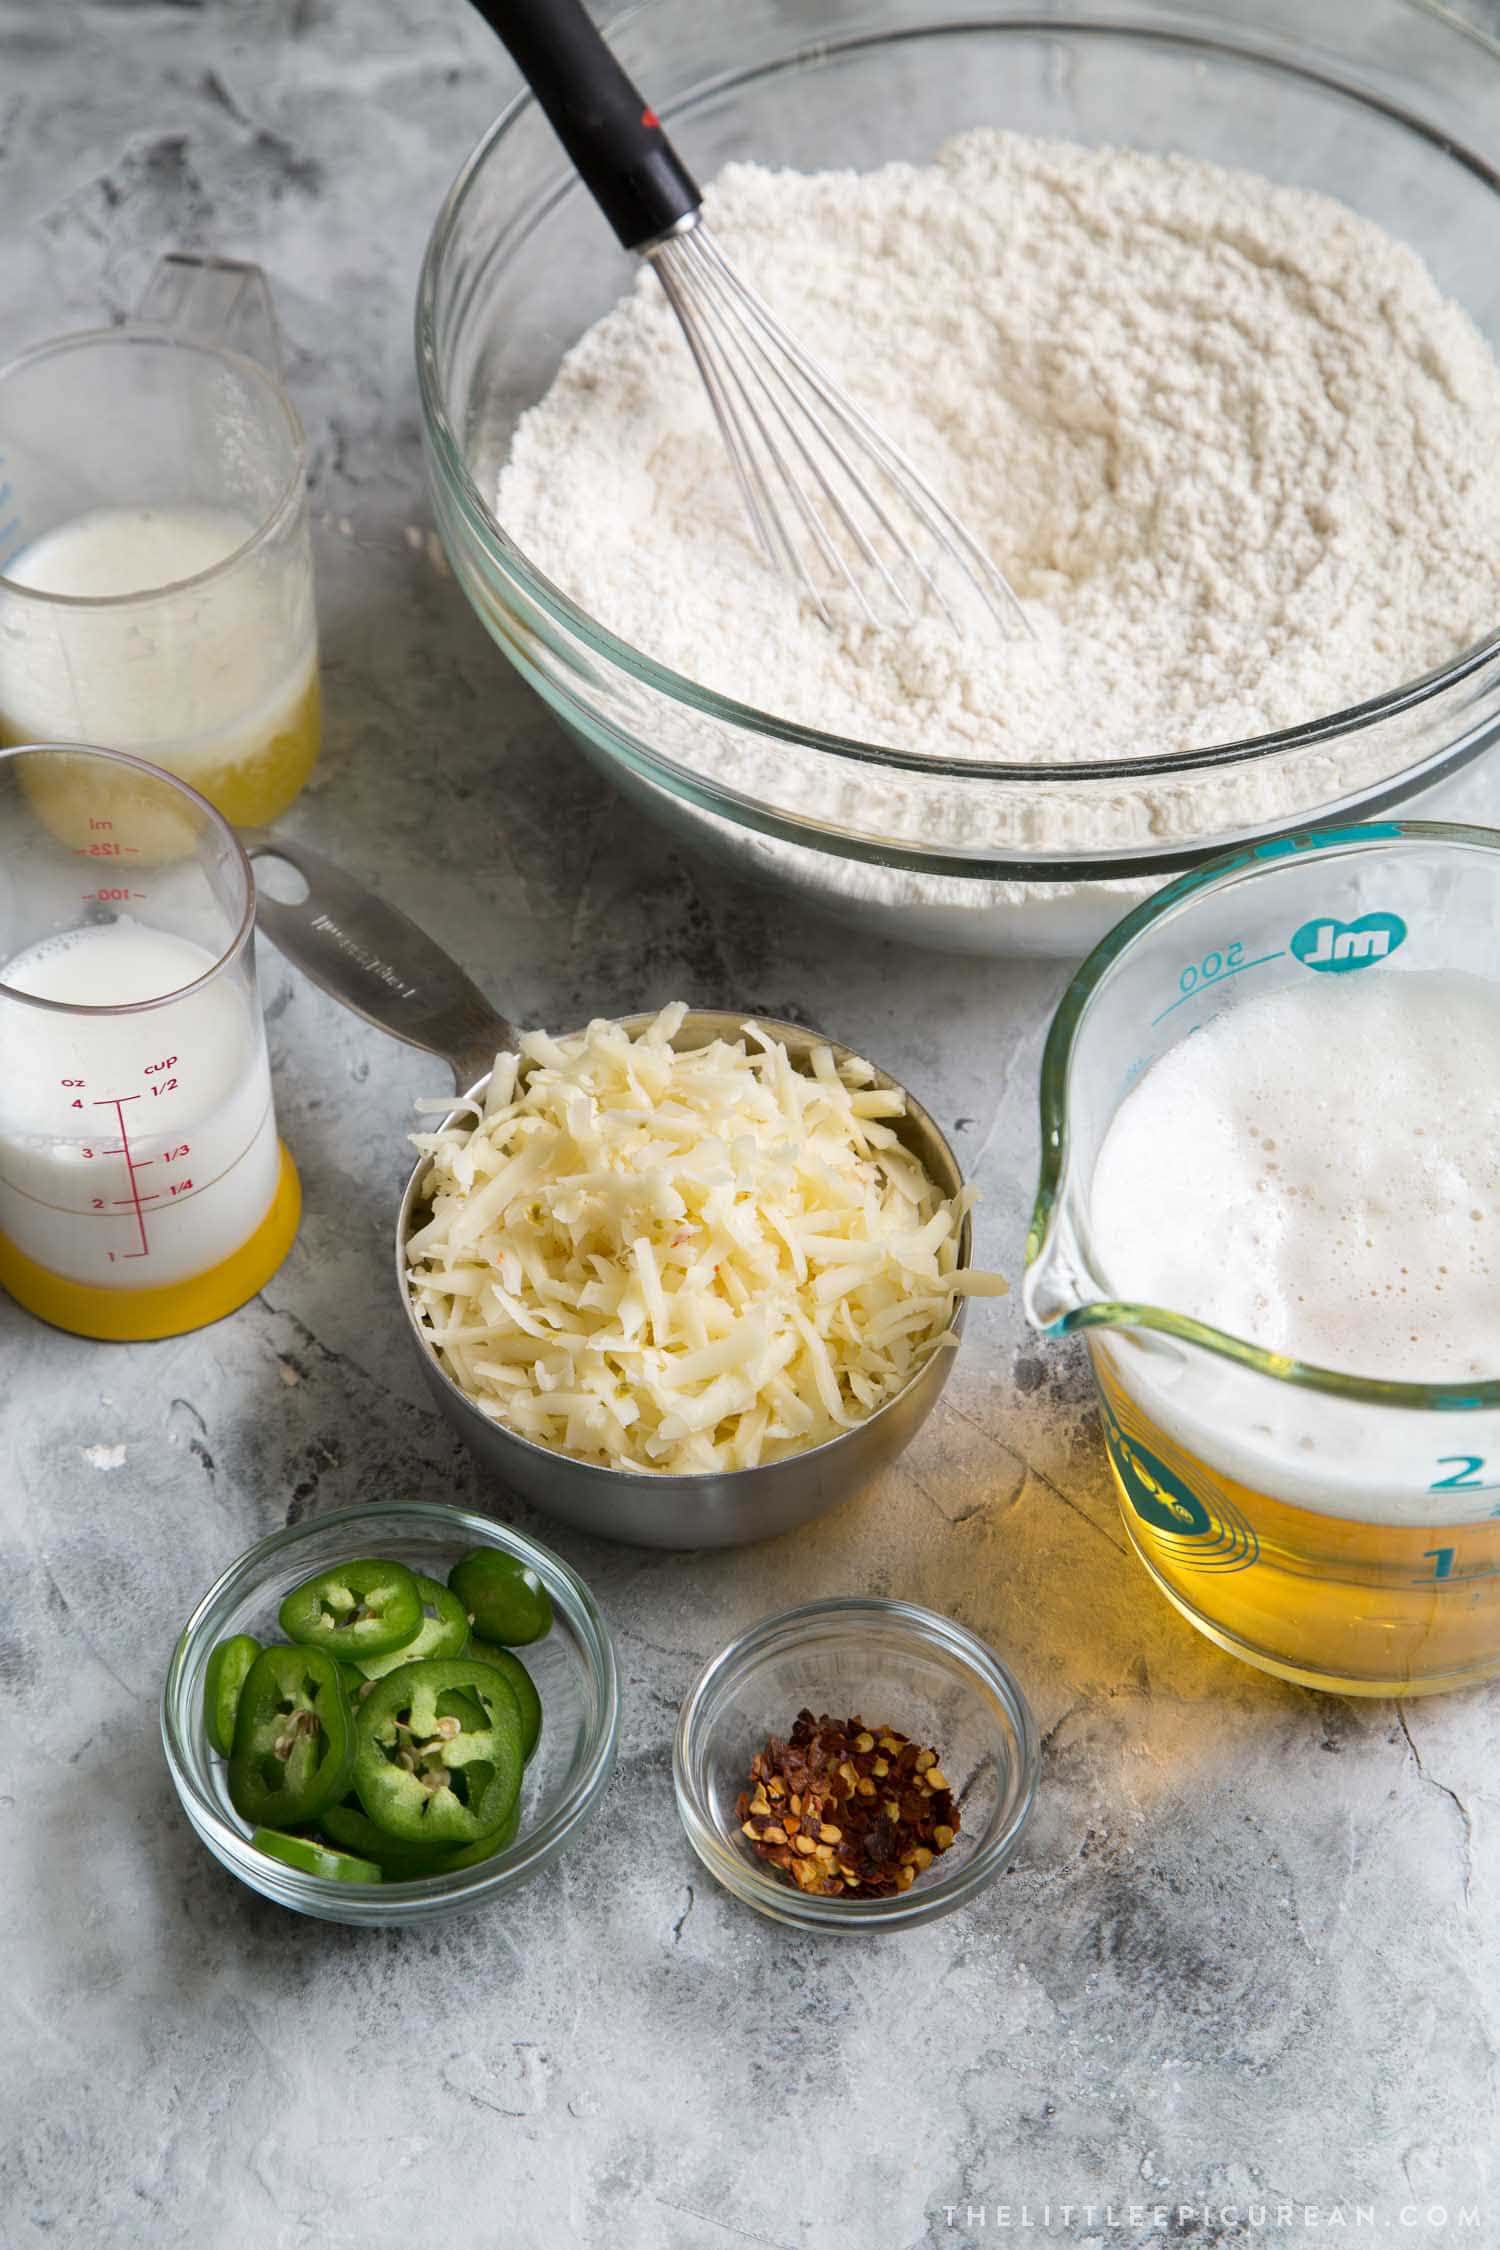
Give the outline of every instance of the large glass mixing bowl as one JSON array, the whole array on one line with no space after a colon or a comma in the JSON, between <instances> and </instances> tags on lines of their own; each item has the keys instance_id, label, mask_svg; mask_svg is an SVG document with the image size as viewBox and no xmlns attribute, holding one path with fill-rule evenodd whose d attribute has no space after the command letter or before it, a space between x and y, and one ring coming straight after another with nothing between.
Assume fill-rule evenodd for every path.
<instances>
[{"instance_id":1,"label":"large glass mixing bowl","mask_svg":"<svg viewBox=\"0 0 1500 2250\"><path fill-rule=\"evenodd\" d=\"M1475 764L1500 732L1500 630L1422 680L1370 679L1367 701L1292 730L1162 758L1087 764L956 763L813 732L714 694L610 635L530 562L492 513L496 480L519 415L546 391L562 353L629 287L636 262L619 249L529 97L513 100L467 163L437 221L421 277L416 334L424 421L439 528L459 581L500 646L596 764L689 843L882 933L963 951L1074 953L1095 942L1133 898L1207 854L1302 821L1363 817L1396 804L1485 813L1488 792ZM949 134L980 125L1206 157L1337 196L1416 247L1447 291L1500 347L1500 180L1486 158L1500 104L1500 48L1418 0L1198 0L1183 6L1092 0L1024 9L965 0L785 0L746 9L735 0L646 0L612 26L615 43L704 179L733 159L810 169L930 159ZM1276 805L1268 826L1246 825L1249 799Z\"/></svg>"}]
</instances>

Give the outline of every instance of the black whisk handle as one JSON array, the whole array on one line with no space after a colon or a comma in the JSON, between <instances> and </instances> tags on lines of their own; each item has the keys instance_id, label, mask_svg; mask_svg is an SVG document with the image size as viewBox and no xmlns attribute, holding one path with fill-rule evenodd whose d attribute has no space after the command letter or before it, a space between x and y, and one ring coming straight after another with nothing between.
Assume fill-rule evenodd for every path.
<instances>
[{"instance_id":1,"label":"black whisk handle","mask_svg":"<svg viewBox=\"0 0 1500 2250\"><path fill-rule=\"evenodd\" d=\"M701 192L674 150L653 111L617 61L580 0L472 0L479 14L500 38L546 114L581 177L625 248L637 249L668 232L699 209Z\"/></svg>"}]
</instances>

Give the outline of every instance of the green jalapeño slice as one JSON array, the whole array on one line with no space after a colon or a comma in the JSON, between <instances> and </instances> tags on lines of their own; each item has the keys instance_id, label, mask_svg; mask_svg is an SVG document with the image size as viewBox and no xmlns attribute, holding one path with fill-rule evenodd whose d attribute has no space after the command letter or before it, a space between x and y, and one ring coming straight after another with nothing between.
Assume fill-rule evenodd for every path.
<instances>
[{"instance_id":1,"label":"green jalape\u00f1o slice","mask_svg":"<svg viewBox=\"0 0 1500 2250\"><path fill-rule=\"evenodd\" d=\"M204 1695L206 1731L213 1746L226 1759L231 1753L237 1709L244 1683L260 1652L260 1643L250 1635L237 1634L219 1643L211 1653L205 1672Z\"/></svg>"},{"instance_id":2,"label":"green jalape\u00f1o slice","mask_svg":"<svg viewBox=\"0 0 1500 2250\"><path fill-rule=\"evenodd\" d=\"M358 1662L403 1648L415 1639L423 1622L423 1601L415 1576L403 1565L388 1558L357 1559L326 1570L294 1589L280 1605L279 1622L288 1639L305 1646L323 1648L342 1660Z\"/></svg>"},{"instance_id":3,"label":"green jalape\u00f1o slice","mask_svg":"<svg viewBox=\"0 0 1500 2250\"><path fill-rule=\"evenodd\" d=\"M524 1764L522 1719L511 1684L488 1663L469 1657L420 1661L400 1667L375 1684L358 1711L354 1787L369 1820L396 1840L438 1846L468 1846L504 1827L515 1808Z\"/></svg>"},{"instance_id":4,"label":"green jalape\u00f1o slice","mask_svg":"<svg viewBox=\"0 0 1500 2250\"><path fill-rule=\"evenodd\" d=\"M357 1805L347 1802L327 1808L318 1821L321 1829L341 1851L356 1853L364 1860L375 1863L388 1881L416 1880L470 1866L500 1852L513 1841L519 1825L519 1805L501 1829L469 1846L434 1848L419 1844L401 1843L381 1829Z\"/></svg>"},{"instance_id":5,"label":"green jalape\u00f1o slice","mask_svg":"<svg viewBox=\"0 0 1500 2250\"><path fill-rule=\"evenodd\" d=\"M250 1669L239 1698L227 1775L230 1799L243 1818L252 1825L282 1830L306 1824L347 1791L355 1755L354 1724L339 1665L326 1651L274 1645L262 1651Z\"/></svg>"},{"instance_id":6,"label":"green jalape\u00f1o slice","mask_svg":"<svg viewBox=\"0 0 1500 2250\"><path fill-rule=\"evenodd\" d=\"M378 1884L384 1879L379 1866L367 1860L301 1835L290 1835L259 1827L252 1836L252 1845L264 1854L298 1870L329 1880L349 1883Z\"/></svg>"},{"instance_id":7,"label":"green jalape\u00f1o slice","mask_svg":"<svg viewBox=\"0 0 1500 2250\"><path fill-rule=\"evenodd\" d=\"M486 1641L506 1646L526 1645L544 1636L551 1628L553 1612L550 1595L535 1571L515 1557L498 1549L483 1548L470 1551L450 1570L448 1583L472 1620L474 1633Z\"/></svg>"},{"instance_id":8,"label":"green jalape\u00f1o slice","mask_svg":"<svg viewBox=\"0 0 1500 2250\"><path fill-rule=\"evenodd\" d=\"M539 1694L530 1674L521 1660L508 1648L492 1647L476 1637L470 1640L467 1654L490 1664L508 1680L516 1697L522 1721L523 1755L530 1762L540 1735L542 1720L542 1707Z\"/></svg>"},{"instance_id":9,"label":"green jalape\u00f1o slice","mask_svg":"<svg viewBox=\"0 0 1500 2250\"><path fill-rule=\"evenodd\" d=\"M422 1620L414 1637L401 1647L380 1656L361 1656L357 1667L365 1679L376 1680L400 1665L414 1661L457 1656L465 1647L469 1637L468 1615L458 1597L440 1582L415 1572L414 1579L422 1605Z\"/></svg>"}]
</instances>

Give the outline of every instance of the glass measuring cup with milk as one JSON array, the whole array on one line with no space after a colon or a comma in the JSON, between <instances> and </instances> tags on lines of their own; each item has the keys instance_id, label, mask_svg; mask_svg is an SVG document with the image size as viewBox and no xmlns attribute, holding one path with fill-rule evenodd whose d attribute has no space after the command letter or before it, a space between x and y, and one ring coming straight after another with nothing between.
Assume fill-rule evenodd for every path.
<instances>
[{"instance_id":1,"label":"glass measuring cup with milk","mask_svg":"<svg viewBox=\"0 0 1500 2250\"><path fill-rule=\"evenodd\" d=\"M1411 822L1286 838L1218 860L1159 894L1119 926L1078 973L1054 1020L1042 1071L1043 1171L1027 1259L1026 1311L1040 1329L1086 1336L1124 1523L1141 1561L1177 1606L1219 1645L1285 1677L1346 1692L1414 1693L1463 1684L1500 1670L1500 834Z\"/></svg>"},{"instance_id":2,"label":"glass measuring cup with milk","mask_svg":"<svg viewBox=\"0 0 1500 2250\"><path fill-rule=\"evenodd\" d=\"M268 822L288 806L308 779L320 745L320 706L303 435L279 381L279 347L264 278L254 266L175 257L161 265L136 320L121 328L68 336L29 352L0 372L0 743L101 742L138 754L187 780L238 825Z\"/></svg>"},{"instance_id":3,"label":"glass measuring cup with milk","mask_svg":"<svg viewBox=\"0 0 1500 2250\"><path fill-rule=\"evenodd\" d=\"M0 753L0 1282L27 1310L85 1336L126 1340L182 1333L235 1309L271 1278L294 1238L301 1204L295 1172L277 1137L253 959L254 889L248 861L229 827L205 800L153 767L115 752L34 746ZM69 808L65 834L49 811L58 804Z\"/></svg>"}]
</instances>

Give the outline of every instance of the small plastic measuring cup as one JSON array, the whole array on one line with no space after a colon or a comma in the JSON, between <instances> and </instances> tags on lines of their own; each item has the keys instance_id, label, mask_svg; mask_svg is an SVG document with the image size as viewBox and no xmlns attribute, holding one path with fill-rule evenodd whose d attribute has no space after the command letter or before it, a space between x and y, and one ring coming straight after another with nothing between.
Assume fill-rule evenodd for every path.
<instances>
[{"instance_id":1,"label":"small plastic measuring cup","mask_svg":"<svg viewBox=\"0 0 1500 2250\"><path fill-rule=\"evenodd\" d=\"M140 760L95 748L29 747L0 752L0 1284L31 1313L77 1334L124 1341L182 1333L223 1316L251 1297L277 1269L297 1232L301 1197L292 1161L278 1140L253 958L254 888L248 860L226 821L198 794ZM62 834L54 808L69 808Z\"/></svg>"},{"instance_id":2,"label":"small plastic measuring cup","mask_svg":"<svg viewBox=\"0 0 1500 2250\"><path fill-rule=\"evenodd\" d=\"M1500 832L1427 823L1389 823L1301 834L1219 858L1162 891L1123 921L1080 968L1057 1010L1044 1055L1041 1096L1043 1157L1023 1295L1029 1319L1043 1332L1087 1337L1125 1529L1148 1571L1179 1609L1217 1644L1282 1677L1343 1692L1404 1695L1456 1686L1500 1673L1500 1378L1456 1384L1384 1381L1325 1370L1267 1351L1164 1307L1119 1301L1090 1238L1090 1191L1100 1147L1125 1094L1165 1051L1244 1000L1315 975L1500 974ZM1379 1056L1371 1056L1370 1100L1380 1100Z\"/></svg>"},{"instance_id":3,"label":"small plastic measuring cup","mask_svg":"<svg viewBox=\"0 0 1500 2250\"><path fill-rule=\"evenodd\" d=\"M264 276L256 266L176 256L162 262L133 323L55 339L0 369L0 743L104 742L145 757L189 782L239 825L269 821L287 807L310 776L320 744L320 704L303 433L280 382L279 343Z\"/></svg>"}]
</instances>

